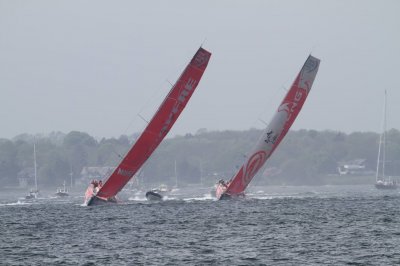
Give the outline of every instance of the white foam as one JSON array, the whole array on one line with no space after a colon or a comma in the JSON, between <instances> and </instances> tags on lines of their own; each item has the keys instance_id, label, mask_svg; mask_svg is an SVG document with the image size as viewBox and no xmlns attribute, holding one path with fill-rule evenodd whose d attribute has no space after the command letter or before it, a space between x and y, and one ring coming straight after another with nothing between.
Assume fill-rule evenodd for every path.
<instances>
[{"instance_id":1,"label":"white foam","mask_svg":"<svg viewBox=\"0 0 400 266\"><path fill-rule=\"evenodd\" d=\"M216 200L216 198L211 196L211 193L206 193L208 194L204 194L203 197L195 197L182 199L185 201L199 201L212 200Z\"/></svg>"},{"instance_id":2,"label":"white foam","mask_svg":"<svg viewBox=\"0 0 400 266\"><path fill-rule=\"evenodd\" d=\"M134 197L130 197L129 196L128 201L144 201L148 200L144 197L135 196Z\"/></svg>"},{"instance_id":3,"label":"white foam","mask_svg":"<svg viewBox=\"0 0 400 266\"><path fill-rule=\"evenodd\" d=\"M27 205L31 204L31 203L18 200L17 202L9 203L0 204L0 206L14 206L23 205Z\"/></svg>"}]
</instances>

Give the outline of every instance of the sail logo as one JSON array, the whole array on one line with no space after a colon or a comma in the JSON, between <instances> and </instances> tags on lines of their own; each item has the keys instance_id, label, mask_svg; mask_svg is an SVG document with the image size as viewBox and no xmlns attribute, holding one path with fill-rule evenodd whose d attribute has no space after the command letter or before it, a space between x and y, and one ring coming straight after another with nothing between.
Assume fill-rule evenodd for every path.
<instances>
[{"instance_id":1,"label":"sail logo","mask_svg":"<svg viewBox=\"0 0 400 266\"><path fill-rule=\"evenodd\" d=\"M193 63L195 66L200 68L202 65L206 64L209 60L210 54L206 52L200 50L193 60Z\"/></svg>"},{"instance_id":2,"label":"sail logo","mask_svg":"<svg viewBox=\"0 0 400 266\"><path fill-rule=\"evenodd\" d=\"M283 112L287 112L287 117L286 121L289 121L292 115L295 111L297 107L300 103L303 96L303 95L302 91L298 90L295 95L292 103L288 102L287 102L283 104L278 108L278 112L285 111Z\"/></svg>"},{"instance_id":3,"label":"sail logo","mask_svg":"<svg viewBox=\"0 0 400 266\"><path fill-rule=\"evenodd\" d=\"M319 60L310 56L308 60L306 62L300 74L299 88L305 89L308 93L310 91L314 80L318 70L319 64Z\"/></svg>"},{"instance_id":4,"label":"sail logo","mask_svg":"<svg viewBox=\"0 0 400 266\"><path fill-rule=\"evenodd\" d=\"M312 59L314 58L309 58L309 60L307 60L304 66L304 69L309 73L313 72L314 71L315 71L318 66L318 60Z\"/></svg>"},{"instance_id":5,"label":"sail logo","mask_svg":"<svg viewBox=\"0 0 400 266\"><path fill-rule=\"evenodd\" d=\"M191 92L198 82L190 77L189 79L183 88L183 89L180 93L177 99L177 102L169 114L167 119L164 124L159 134L160 137L164 134L168 132L168 127L172 126L175 116L179 111L180 105L185 103L187 101L187 97L191 94Z\"/></svg>"},{"instance_id":6,"label":"sail logo","mask_svg":"<svg viewBox=\"0 0 400 266\"><path fill-rule=\"evenodd\" d=\"M264 142L268 144L269 143L275 144L276 140L278 137L278 135L277 134L273 135L274 134L273 130L270 130L270 131L266 133L266 139L265 137Z\"/></svg>"},{"instance_id":7,"label":"sail logo","mask_svg":"<svg viewBox=\"0 0 400 266\"><path fill-rule=\"evenodd\" d=\"M118 170L118 174L124 176L131 178L134 174L136 172L129 170L127 170L119 168Z\"/></svg>"},{"instance_id":8,"label":"sail logo","mask_svg":"<svg viewBox=\"0 0 400 266\"><path fill-rule=\"evenodd\" d=\"M243 172L242 182L243 186L247 186L247 185L255 175L265 162L267 158L267 154L266 152L261 150L252 155L245 166L244 173Z\"/></svg>"}]
</instances>

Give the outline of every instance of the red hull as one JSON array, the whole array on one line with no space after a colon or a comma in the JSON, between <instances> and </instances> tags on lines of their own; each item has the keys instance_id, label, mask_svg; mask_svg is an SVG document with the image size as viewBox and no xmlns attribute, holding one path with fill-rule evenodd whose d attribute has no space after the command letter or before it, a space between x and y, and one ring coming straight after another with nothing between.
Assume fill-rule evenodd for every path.
<instances>
[{"instance_id":1,"label":"red hull","mask_svg":"<svg viewBox=\"0 0 400 266\"><path fill-rule=\"evenodd\" d=\"M235 198L244 198L245 196L244 192L236 194L231 194L227 192L227 186L219 183L217 186L216 191L216 198L219 200L223 200Z\"/></svg>"}]
</instances>

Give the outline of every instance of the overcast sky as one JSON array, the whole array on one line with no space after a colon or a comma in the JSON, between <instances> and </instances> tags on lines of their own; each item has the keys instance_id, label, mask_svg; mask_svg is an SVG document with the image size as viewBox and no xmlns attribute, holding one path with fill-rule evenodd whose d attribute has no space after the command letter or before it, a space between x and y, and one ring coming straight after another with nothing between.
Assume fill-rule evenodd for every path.
<instances>
[{"instance_id":1,"label":"overcast sky","mask_svg":"<svg viewBox=\"0 0 400 266\"><path fill-rule=\"evenodd\" d=\"M82 131L97 137L115 137L140 131L146 126L138 114L149 120L200 44L213 54L202 80L186 108L168 136L172 137L177 134L194 133L201 128L212 130L246 130L265 126L260 120L269 121L310 52L321 60L319 71L310 94L292 129L307 129L345 131L380 131L382 116L384 90L388 90L388 128L400 128L400 13L400 1L369 1L363 0L317 1L231 1L204 0L200 1L101 1L97 0L77 1L28 1L0 0L0 138L11 138L22 133L40 133Z\"/></svg>"}]
</instances>

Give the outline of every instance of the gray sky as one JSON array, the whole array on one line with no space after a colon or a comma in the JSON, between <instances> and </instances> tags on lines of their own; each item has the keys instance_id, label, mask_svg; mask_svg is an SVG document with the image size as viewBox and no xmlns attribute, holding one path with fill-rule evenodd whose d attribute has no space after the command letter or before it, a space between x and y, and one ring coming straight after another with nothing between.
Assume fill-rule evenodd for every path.
<instances>
[{"instance_id":1,"label":"gray sky","mask_svg":"<svg viewBox=\"0 0 400 266\"><path fill-rule=\"evenodd\" d=\"M210 63L196 92L168 136L172 137L177 134L194 133L200 128L211 130L245 130L251 128L265 128L259 120L269 121L285 93L284 88L290 86L310 52L321 60L319 72L308 99L292 129L340 130L345 132L360 131L380 131L384 90L388 90L388 127L400 129L400 78L400 1L341 0L337 1L235 1L231 0L177 1L100 1L96 0L78 1L28 1L0 0L0 137L10 138L22 133L49 133L53 131L68 132L72 130L83 131L98 137L115 137L143 130L145 124L137 113L149 120L171 87L168 82L174 83L199 46L204 42L203 47L213 53Z\"/></svg>"}]
</instances>

